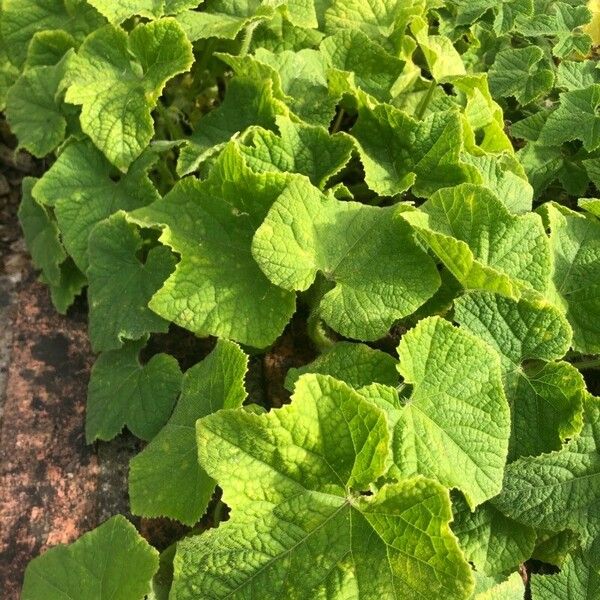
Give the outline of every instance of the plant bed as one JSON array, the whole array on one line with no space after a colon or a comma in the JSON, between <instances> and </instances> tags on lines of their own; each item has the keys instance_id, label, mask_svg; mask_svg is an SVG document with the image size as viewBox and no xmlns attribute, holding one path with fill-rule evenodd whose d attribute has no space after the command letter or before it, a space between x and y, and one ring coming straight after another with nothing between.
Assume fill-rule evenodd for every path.
<instances>
[{"instance_id":1,"label":"plant bed","mask_svg":"<svg viewBox=\"0 0 600 600\"><path fill-rule=\"evenodd\" d=\"M600 406L597 371L600 366L600 77L596 57L599 36L594 3L517 0L502 2L363 0L228 2L223 0L142 2L3 0L0 18L5 112L22 148L49 161L45 173L24 179L19 217L32 258L59 312L87 303L89 342L96 357L87 391L84 440L89 444L110 442L126 431L140 440L140 452L130 461L127 484L132 520L117 514L70 545L53 547L29 563L22 598L266 598L279 599L468 598L575 598L600 588ZM176 529L152 528L153 518L180 522Z\"/></svg>"}]
</instances>

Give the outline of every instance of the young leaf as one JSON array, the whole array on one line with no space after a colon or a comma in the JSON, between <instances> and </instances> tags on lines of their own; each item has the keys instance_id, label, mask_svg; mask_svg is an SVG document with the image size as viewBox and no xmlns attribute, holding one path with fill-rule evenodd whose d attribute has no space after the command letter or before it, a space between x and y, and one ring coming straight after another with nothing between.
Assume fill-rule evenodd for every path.
<instances>
[{"instance_id":1,"label":"young leaf","mask_svg":"<svg viewBox=\"0 0 600 600\"><path fill-rule=\"evenodd\" d=\"M239 408L246 398L244 379L247 369L247 357L236 344L221 339L209 356L184 374L181 396L170 420L146 448L130 462L129 491L132 513L148 517L165 516L193 526L204 513L214 492L215 483L198 463L195 426L197 420L221 409Z\"/></svg>"},{"instance_id":2,"label":"young leaf","mask_svg":"<svg viewBox=\"0 0 600 600\"><path fill-rule=\"evenodd\" d=\"M143 339L135 342L126 342L122 349L109 351L100 355L93 367L89 384L86 420L86 438L89 444L97 440L110 440L119 434L125 425L136 436L145 440L150 440L158 433L168 420L180 390L182 374L175 358L166 354L154 355L146 365L140 364L138 357L147 340Z\"/></svg>"},{"instance_id":3,"label":"young leaf","mask_svg":"<svg viewBox=\"0 0 600 600\"><path fill-rule=\"evenodd\" d=\"M573 348L583 353L600 353L600 323L596 317L600 309L600 223L593 219L554 204L546 204L543 208L550 230L550 242L554 260L553 281L558 303L562 306L573 329Z\"/></svg>"},{"instance_id":4,"label":"young leaf","mask_svg":"<svg viewBox=\"0 0 600 600\"><path fill-rule=\"evenodd\" d=\"M307 176L315 186L324 189L329 179L340 171L350 160L354 146L352 138L343 133L331 135L322 127L293 122L288 117L278 116L276 121L280 136L264 129L252 129L244 139L244 144L239 147L248 165L254 170L260 172L272 171L297 173Z\"/></svg>"},{"instance_id":5,"label":"young leaf","mask_svg":"<svg viewBox=\"0 0 600 600\"><path fill-rule=\"evenodd\" d=\"M587 557L597 569L600 565L597 552L600 538L600 518L597 510L600 500L600 404L598 399L589 396L585 406L583 431L558 451L536 457L522 458L507 466L502 493L493 502L502 512L525 524L558 532L570 528L579 535Z\"/></svg>"},{"instance_id":6,"label":"young leaf","mask_svg":"<svg viewBox=\"0 0 600 600\"><path fill-rule=\"evenodd\" d=\"M545 291L549 284L551 268L550 248L541 219L536 214L511 215L497 197L484 187L466 184L440 190L416 211L402 213L403 217L408 221L459 282L468 290L480 289L519 299L524 290Z\"/></svg>"},{"instance_id":7,"label":"young leaf","mask_svg":"<svg viewBox=\"0 0 600 600\"><path fill-rule=\"evenodd\" d=\"M293 368L288 371L285 381L285 388L293 392L295 384L301 376L307 373L318 373L328 375L340 380L355 388L360 388L375 383L392 386L398 385L398 374L396 368L396 360L391 356L381 351L372 349L363 344L344 342L338 342L312 362L300 368Z\"/></svg>"},{"instance_id":8,"label":"young leaf","mask_svg":"<svg viewBox=\"0 0 600 600\"><path fill-rule=\"evenodd\" d=\"M366 106L360 106L356 125L352 128L352 135L357 139L360 156L365 169L365 180L369 188L381 195L394 196L411 188L414 195L427 197L440 188L453 186L471 180L473 168L461 161L461 152L463 148L463 128L459 113L454 111L433 114L419 123L406 113L390 105L380 104L373 109Z\"/></svg>"},{"instance_id":9,"label":"young leaf","mask_svg":"<svg viewBox=\"0 0 600 600\"><path fill-rule=\"evenodd\" d=\"M55 546L32 561L27 568L21 596L22 600L63 600L67 598L86 598L97 600L138 600L150 592L152 578L159 566L158 552L147 543L124 517L116 515L69 546Z\"/></svg>"},{"instance_id":10,"label":"young leaf","mask_svg":"<svg viewBox=\"0 0 600 600\"><path fill-rule=\"evenodd\" d=\"M154 128L151 114L167 81L176 75L189 69L193 61L192 47L180 26L172 19L163 19L147 24L140 24L129 34L117 27L107 26L96 31L87 38L71 63L67 77L69 84L65 101L82 106L81 123L82 129L113 164L123 171L139 156L152 139Z\"/></svg>"},{"instance_id":11,"label":"young leaf","mask_svg":"<svg viewBox=\"0 0 600 600\"><path fill-rule=\"evenodd\" d=\"M583 399L585 394L585 384L579 371L566 362L549 362L562 358L569 348L572 337L571 328L559 309L542 300L524 300L516 301L489 293L472 293L462 297L455 302L455 319L464 327L493 347L501 356L505 388L512 410L512 432L508 458L514 459L520 456L535 455L560 449L563 441L578 433L582 426Z\"/></svg>"},{"instance_id":12,"label":"young leaf","mask_svg":"<svg viewBox=\"0 0 600 600\"><path fill-rule=\"evenodd\" d=\"M267 347L279 336L295 310L295 295L272 284L256 264L251 253L252 237L273 203L285 187L290 176L278 173L257 174L247 167L233 141L220 156L208 179L201 182L192 177L181 180L165 198L132 213L131 217L142 226L162 228L161 241L182 257L174 273L154 296L148 306L156 313L200 335L217 335L259 348Z\"/></svg>"},{"instance_id":13,"label":"young leaf","mask_svg":"<svg viewBox=\"0 0 600 600\"><path fill-rule=\"evenodd\" d=\"M395 321L413 312L436 292L440 282L434 263L413 241L411 231L398 216L395 207L383 208L370 207L354 202L341 202L325 196L304 179L297 179L290 182L275 203L255 235L252 245L252 253L262 270L274 284L288 290L307 290L320 272L336 286L321 299L319 312L327 323L345 336L366 340L374 340L384 335ZM373 255L380 258L375 264L372 259Z\"/></svg>"},{"instance_id":14,"label":"young leaf","mask_svg":"<svg viewBox=\"0 0 600 600\"><path fill-rule=\"evenodd\" d=\"M387 449L387 427L384 413L341 382L322 375L304 375L297 384L292 404L258 417L243 411L223 411L200 420L197 427L200 462L224 490L223 500L232 508L231 519L217 528L180 542L175 560L175 578L172 593L182 600L204 596L216 598L245 598L258 594L266 600L288 598L320 598L331 600L350 598L413 597L435 595L450 600L468 598L473 587L470 571L447 525L451 517L448 493L435 482L419 477L384 486L368 498L359 494L384 472ZM288 577L309 563L302 577Z\"/></svg>"},{"instance_id":15,"label":"young leaf","mask_svg":"<svg viewBox=\"0 0 600 600\"><path fill-rule=\"evenodd\" d=\"M471 509L496 495L501 489L510 433L510 410L503 391L499 358L488 346L473 336L436 317L423 320L402 338L398 351L400 358L399 371L406 383L414 386L412 393L403 409L395 429L392 445L394 460L391 476L409 476L417 473L438 479L444 486L461 489Z\"/></svg>"},{"instance_id":16,"label":"young leaf","mask_svg":"<svg viewBox=\"0 0 600 600\"><path fill-rule=\"evenodd\" d=\"M115 178L114 169L101 153L88 141L69 143L56 161L38 182L33 190L34 198L44 205L53 207L64 245L67 251L81 270L86 271L88 267L88 240L91 232L95 225L118 210L128 211L148 204L160 197L146 173L157 159L156 153L148 152L132 165L127 173Z\"/></svg>"},{"instance_id":17,"label":"young leaf","mask_svg":"<svg viewBox=\"0 0 600 600\"><path fill-rule=\"evenodd\" d=\"M89 307L89 330L91 343L95 352L119 349L125 340L137 340L153 332L167 332L169 323L147 308L148 303L175 268L176 260L172 253L163 246L151 248L142 263L137 255L143 248L143 240L136 227L127 221L125 213L118 212L96 226L89 236L89 267L87 273L89 281L88 299Z\"/></svg>"}]
</instances>

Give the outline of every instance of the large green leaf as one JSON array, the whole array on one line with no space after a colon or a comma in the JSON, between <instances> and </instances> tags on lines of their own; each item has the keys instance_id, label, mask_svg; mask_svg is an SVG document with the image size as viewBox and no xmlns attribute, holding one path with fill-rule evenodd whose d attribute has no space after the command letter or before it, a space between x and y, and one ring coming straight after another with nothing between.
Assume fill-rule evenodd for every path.
<instances>
[{"instance_id":1,"label":"large green leaf","mask_svg":"<svg viewBox=\"0 0 600 600\"><path fill-rule=\"evenodd\" d=\"M38 180L29 177L23 179L21 200L18 215L28 249L31 255L34 266L41 270L47 282L52 285L60 285L61 277L61 266L66 259L67 255L61 242L58 227L46 208L35 200L32 195L32 189Z\"/></svg>"},{"instance_id":2,"label":"large green leaf","mask_svg":"<svg viewBox=\"0 0 600 600\"><path fill-rule=\"evenodd\" d=\"M194 132L181 151L177 168L180 175L186 175L196 170L204 161L222 148L235 134L244 132L250 126L259 126L266 129L275 130L275 117L286 112L285 107L274 98L272 82L249 77L236 77L230 83L223 103L200 120ZM239 110L242 105L245 110Z\"/></svg>"},{"instance_id":3,"label":"large green leaf","mask_svg":"<svg viewBox=\"0 0 600 600\"><path fill-rule=\"evenodd\" d=\"M304 178L289 183L254 236L252 253L262 270L274 284L288 290L307 290L320 272L336 286L321 299L319 310L325 321L333 328L348 337L370 340L383 336L395 321L413 312L436 292L440 282L434 263L413 241L411 231L398 216L395 207L385 208L370 207L354 202L341 202L325 196ZM378 256L380 260L373 261L372 256Z\"/></svg>"},{"instance_id":4,"label":"large green leaf","mask_svg":"<svg viewBox=\"0 0 600 600\"><path fill-rule=\"evenodd\" d=\"M161 241L181 256L175 272L155 295L148 306L156 313L198 334L220 336L256 347L267 347L279 336L295 310L295 294L272 284L256 264L251 253L252 237L274 202L286 186L289 176L278 173L257 174L247 167L236 145L233 141L220 156L208 179L202 182L190 177L179 182L165 198L131 214L141 226L162 228Z\"/></svg>"},{"instance_id":5,"label":"large green leaf","mask_svg":"<svg viewBox=\"0 0 600 600\"><path fill-rule=\"evenodd\" d=\"M101 354L94 365L89 382L86 418L86 438L89 444L96 440L110 440L119 434L125 426L136 436L146 440L152 439L166 423L170 416L181 387L182 374L175 358L166 354L157 354L150 359L147 364L142 365L139 360L139 354L147 339L133 342L126 342L121 349L109 351Z\"/></svg>"},{"instance_id":6,"label":"large green leaf","mask_svg":"<svg viewBox=\"0 0 600 600\"><path fill-rule=\"evenodd\" d=\"M510 410L503 391L499 359L496 353L478 339L437 317L421 320L415 328L403 336L398 350L400 358L399 371L405 383L413 386L411 395L399 414L395 410L397 422L392 443L394 462L390 475L407 476L419 473L439 480L444 486L460 488L471 508L496 495L501 489L510 433Z\"/></svg>"},{"instance_id":7,"label":"large green leaf","mask_svg":"<svg viewBox=\"0 0 600 600\"><path fill-rule=\"evenodd\" d=\"M590 565L588 559L576 553L567 559L559 574L547 576L533 575L531 583L532 600L598 600L600 596L600 569Z\"/></svg>"},{"instance_id":8,"label":"large green leaf","mask_svg":"<svg viewBox=\"0 0 600 600\"><path fill-rule=\"evenodd\" d=\"M551 273L551 258L549 245L541 219L535 214L511 215L499 199L485 187L464 184L453 188L441 189L417 210L402 214L466 290L479 289L498 293L518 300L525 290L545 291L548 287Z\"/></svg>"},{"instance_id":9,"label":"large green leaf","mask_svg":"<svg viewBox=\"0 0 600 600\"><path fill-rule=\"evenodd\" d=\"M258 595L266 600L317 598L336 600L359 598L367 600L389 597L416 598L420 597L469 598L473 585L468 567L448 526L451 515L447 491L433 481L418 477L383 486L368 496L361 495L385 470L388 441L385 414L345 384L322 375L306 375L299 380L291 405L260 416L228 409L198 422L198 445L201 464L223 489L223 500L232 508L231 519L217 528L180 542L175 560L175 578L172 594L180 600L202 597L243 599ZM288 575L302 572L302 577Z\"/></svg>"},{"instance_id":10,"label":"large green leaf","mask_svg":"<svg viewBox=\"0 0 600 600\"><path fill-rule=\"evenodd\" d=\"M80 41L88 34L104 24L106 20L85 0L2 0L2 17L0 21L0 32L5 50L11 62L20 68L26 60L29 43L37 32L53 30L62 30L70 34Z\"/></svg>"},{"instance_id":11,"label":"large green leaf","mask_svg":"<svg viewBox=\"0 0 600 600\"><path fill-rule=\"evenodd\" d=\"M318 373L329 375L346 383L355 388L360 388L375 383L394 386L398 383L398 374L396 368L396 360L390 355L362 344L346 342L338 342L319 356L312 362L302 367L289 369L284 385L291 392L299 378L305 373Z\"/></svg>"},{"instance_id":12,"label":"large green leaf","mask_svg":"<svg viewBox=\"0 0 600 600\"><path fill-rule=\"evenodd\" d=\"M600 222L555 204L546 204L543 208L550 230L550 243L554 258L553 281L555 291L554 298L564 309L574 332L573 346L576 350L586 353L600 353L600 323L597 317L600 311Z\"/></svg>"},{"instance_id":13,"label":"large green leaf","mask_svg":"<svg viewBox=\"0 0 600 600\"><path fill-rule=\"evenodd\" d=\"M151 114L167 81L176 75L189 69L193 61L192 47L180 26L172 19L162 19L146 24L140 24L129 34L117 27L107 25L88 36L71 63L67 77L69 85L66 95L67 102L83 106L80 120L82 129L113 164L123 171L138 157L153 137L154 127Z\"/></svg>"},{"instance_id":14,"label":"large green leaf","mask_svg":"<svg viewBox=\"0 0 600 600\"><path fill-rule=\"evenodd\" d=\"M33 190L34 198L39 202L54 209L63 242L67 251L81 270L86 271L89 263L87 254L89 236L95 225L118 210L128 211L148 204L160 197L146 173L158 157L154 152L148 152L131 166L127 174L116 174L115 170L102 154L88 141L69 143L56 161L38 182Z\"/></svg>"},{"instance_id":15,"label":"large green leaf","mask_svg":"<svg viewBox=\"0 0 600 600\"><path fill-rule=\"evenodd\" d=\"M532 556L536 540L536 533L533 528L518 523L504 515L490 503L485 503L472 512L464 501L457 499L453 501L454 517L452 529L457 536L467 559L474 564L477 570L489 576L498 576L515 569L523 562Z\"/></svg>"},{"instance_id":16,"label":"large green leaf","mask_svg":"<svg viewBox=\"0 0 600 600\"><path fill-rule=\"evenodd\" d=\"M195 427L196 421L223 408L228 409L239 408L245 399L244 378L247 368L247 357L236 344L220 339L216 347L207 358L187 371L184 376L181 396L173 414L166 425L142 452L131 461L129 476L129 494L133 513L147 517L167 516L193 526L204 513L214 491L215 483L198 463Z\"/></svg>"},{"instance_id":17,"label":"large green leaf","mask_svg":"<svg viewBox=\"0 0 600 600\"><path fill-rule=\"evenodd\" d=\"M115 516L70 545L54 547L32 561L27 568L21 596L22 600L65 600L70 598L102 600L139 600L150 592L151 580L159 565L158 553L139 535L134 527L123 516Z\"/></svg>"},{"instance_id":18,"label":"large green leaf","mask_svg":"<svg viewBox=\"0 0 600 600\"><path fill-rule=\"evenodd\" d=\"M326 63L329 68L338 70L348 75L353 85L347 91L353 91L353 87L360 89L381 101L390 101L395 94L394 86L402 73L404 66L404 62L386 51L360 30L349 29L339 31L334 35L323 40L320 46L321 53L326 57Z\"/></svg>"},{"instance_id":19,"label":"large green leaf","mask_svg":"<svg viewBox=\"0 0 600 600\"><path fill-rule=\"evenodd\" d=\"M6 115L13 131L19 140L19 145L38 157L43 157L57 148L64 139L67 128L67 122L60 98L61 92L61 84L71 57L69 53L58 64L50 66L39 66L27 69L17 80L8 92L6 102Z\"/></svg>"},{"instance_id":20,"label":"large green leaf","mask_svg":"<svg viewBox=\"0 0 600 600\"><path fill-rule=\"evenodd\" d=\"M550 146L556 146L568 141L581 140L586 150L593 151L600 147L600 117L597 110L600 105L600 84L594 84L586 88L565 92L560 95L560 103L558 107L548 118L541 132L539 139L539 143Z\"/></svg>"},{"instance_id":21,"label":"large green leaf","mask_svg":"<svg viewBox=\"0 0 600 600\"><path fill-rule=\"evenodd\" d=\"M464 134L461 118L457 111L435 113L419 122L406 113L390 105L380 104L373 108L360 105L356 124L351 131L358 143L361 160L365 169L365 181L371 189L381 195L393 196L412 188L414 195L427 197L439 189L472 180L474 168L461 161Z\"/></svg>"},{"instance_id":22,"label":"large green leaf","mask_svg":"<svg viewBox=\"0 0 600 600\"><path fill-rule=\"evenodd\" d=\"M307 176L315 186L323 189L331 177L339 172L350 160L354 146L352 139L344 133L330 135L325 128L291 121L288 117L280 116L275 118L280 135L264 129L252 129L246 137L240 149L250 167L255 171L264 172L272 171L297 173Z\"/></svg>"},{"instance_id":23,"label":"large green leaf","mask_svg":"<svg viewBox=\"0 0 600 600\"><path fill-rule=\"evenodd\" d=\"M519 103L524 105L536 100L550 91L554 83L554 73L549 62L544 59L544 53L539 47L533 46L522 48L513 48L501 51L497 56L489 72L490 88L493 94L504 97L513 96Z\"/></svg>"},{"instance_id":24,"label":"large green leaf","mask_svg":"<svg viewBox=\"0 0 600 600\"><path fill-rule=\"evenodd\" d=\"M136 15L152 19L159 18L167 14L176 14L185 10L185 9L197 7L204 0L120 0L116 2L113 0L87 0L87 2L93 6L112 23L118 24L130 17Z\"/></svg>"},{"instance_id":25,"label":"large green leaf","mask_svg":"<svg viewBox=\"0 0 600 600\"><path fill-rule=\"evenodd\" d=\"M570 327L560 310L542 300L524 300L516 301L490 293L472 293L462 297L455 302L455 318L460 324L492 346L501 356L506 393L512 408L512 431L509 456L512 460L520 456L535 455L560 449L563 441L578 433L582 426L582 411L585 386L582 376L576 369L566 362L552 362L563 357L569 348L572 335Z\"/></svg>"},{"instance_id":26,"label":"large green leaf","mask_svg":"<svg viewBox=\"0 0 600 600\"><path fill-rule=\"evenodd\" d=\"M569 528L580 536L582 544L595 568L600 567L598 550L600 537L600 453L600 404L597 398L589 397L585 407L584 426L581 434L575 437L559 451L535 457L522 458L507 466L502 493L493 502L502 512L525 524L558 532Z\"/></svg>"},{"instance_id":27,"label":"large green leaf","mask_svg":"<svg viewBox=\"0 0 600 600\"><path fill-rule=\"evenodd\" d=\"M95 226L89 237L89 267L87 273L89 281L88 299L89 307L89 331L93 349L97 352L120 348L125 340L136 340L154 332L167 332L169 323L148 309L148 302L175 268L176 260L168 248L162 246L149 249L142 263L137 254L144 250L143 240L135 226L127 222L126 216L122 211Z\"/></svg>"}]
</instances>

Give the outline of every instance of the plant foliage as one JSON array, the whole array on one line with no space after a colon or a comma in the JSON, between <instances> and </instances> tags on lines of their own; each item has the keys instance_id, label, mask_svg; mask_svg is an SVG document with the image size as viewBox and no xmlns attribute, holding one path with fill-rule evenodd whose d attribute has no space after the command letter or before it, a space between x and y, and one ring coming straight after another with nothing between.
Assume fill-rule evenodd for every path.
<instances>
[{"instance_id":1,"label":"plant foliage","mask_svg":"<svg viewBox=\"0 0 600 600\"><path fill-rule=\"evenodd\" d=\"M593 394L600 353L600 199L600 74L595 57L600 40L598 3L577 0L153 0L0 0L0 104L23 149L51 160L42 178L24 180L20 219L32 258L61 313L86 292L91 344L99 355L88 386L87 441L110 440L126 428L149 444L130 463L129 492L134 516L172 518L194 529L159 557L123 517L116 516L69 546L54 548L29 563L22 595L25 600L247 599L340 600L418 599L478 600L523 599L525 591L518 569L532 558L557 567L533 574L528 584L533 600L600 598L600 401ZM294 356L285 382L291 402L273 406L249 385L262 353L277 344L293 317L319 355L309 363ZM158 337L177 326L198 337L218 337L212 352L183 374L175 357L156 350Z\"/></svg>"}]
</instances>

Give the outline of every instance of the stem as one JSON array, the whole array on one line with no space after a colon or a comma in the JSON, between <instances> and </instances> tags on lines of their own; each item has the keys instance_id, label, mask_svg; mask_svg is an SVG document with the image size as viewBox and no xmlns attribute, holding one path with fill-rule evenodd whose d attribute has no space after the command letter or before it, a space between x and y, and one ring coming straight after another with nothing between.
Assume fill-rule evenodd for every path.
<instances>
[{"instance_id":1,"label":"stem","mask_svg":"<svg viewBox=\"0 0 600 600\"><path fill-rule=\"evenodd\" d=\"M600 359L592 359L586 360L573 362L570 364L580 370L593 369L600 368Z\"/></svg>"},{"instance_id":2,"label":"stem","mask_svg":"<svg viewBox=\"0 0 600 600\"><path fill-rule=\"evenodd\" d=\"M313 312L309 317L307 321L307 332L309 337L320 352L322 352L332 347L335 342L330 338L328 336L319 317Z\"/></svg>"},{"instance_id":3,"label":"stem","mask_svg":"<svg viewBox=\"0 0 600 600\"><path fill-rule=\"evenodd\" d=\"M222 515L224 507L223 501L219 500L216 504L213 513L213 525L216 525L221 522Z\"/></svg>"},{"instance_id":4,"label":"stem","mask_svg":"<svg viewBox=\"0 0 600 600\"><path fill-rule=\"evenodd\" d=\"M178 126L169 115L168 110L160 100L159 100L157 104L157 110L160 117L163 122L172 141L174 141L184 138L183 134Z\"/></svg>"},{"instance_id":5,"label":"stem","mask_svg":"<svg viewBox=\"0 0 600 600\"><path fill-rule=\"evenodd\" d=\"M333 134L337 133L340 129L343 119L345 115L345 110L342 108L340 108L331 132L331 134Z\"/></svg>"},{"instance_id":6,"label":"stem","mask_svg":"<svg viewBox=\"0 0 600 600\"><path fill-rule=\"evenodd\" d=\"M426 94L417 108L415 115L418 120L422 119L433 96L434 92L436 88L436 82L432 79Z\"/></svg>"},{"instance_id":7,"label":"stem","mask_svg":"<svg viewBox=\"0 0 600 600\"><path fill-rule=\"evenodd\" d=\"M248 53L252 40L253 34L260 21L256 21L249 24L246 28L243 35L239 52L239 56L244 56Z\"/></svg>"}]
</instances>

